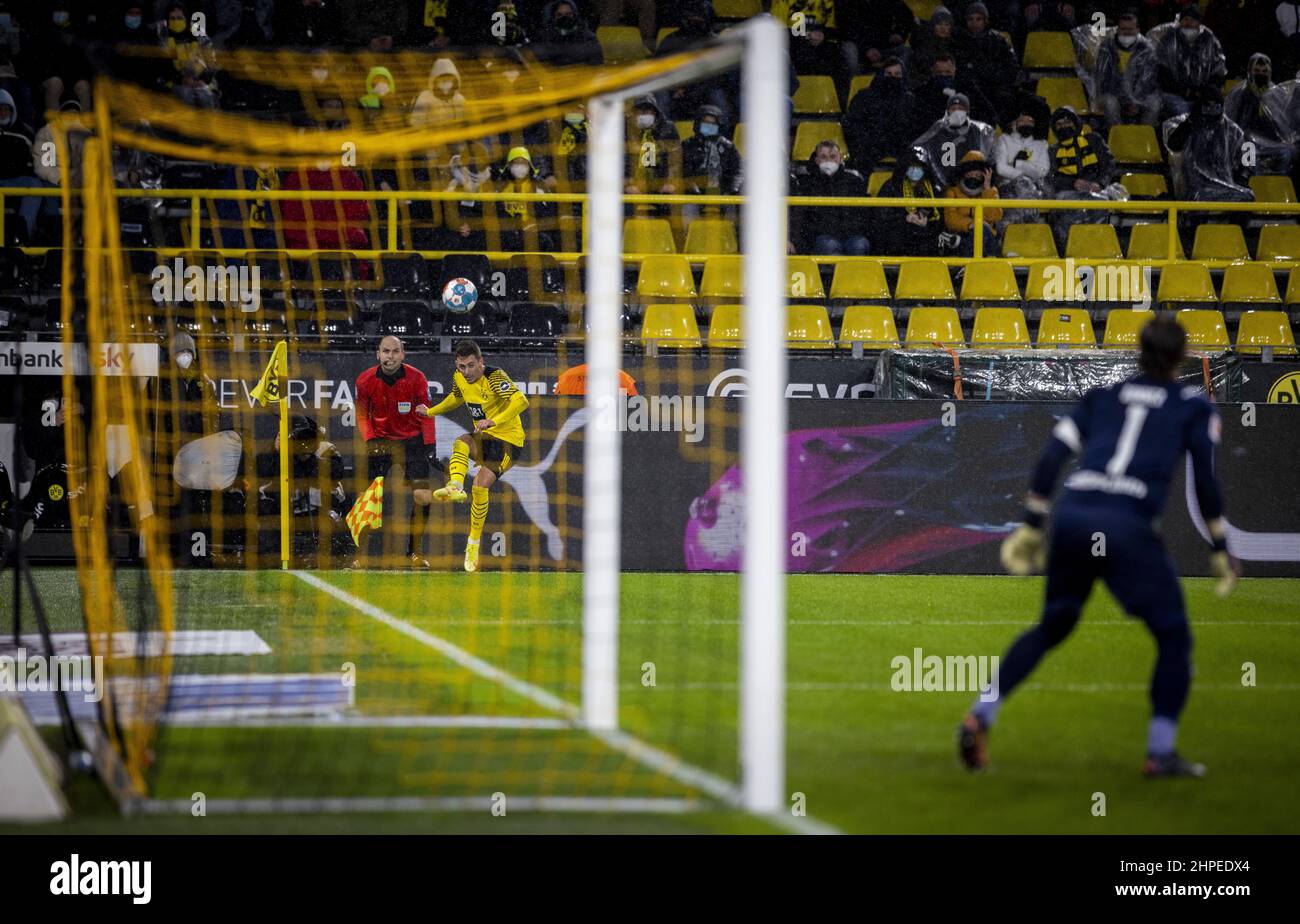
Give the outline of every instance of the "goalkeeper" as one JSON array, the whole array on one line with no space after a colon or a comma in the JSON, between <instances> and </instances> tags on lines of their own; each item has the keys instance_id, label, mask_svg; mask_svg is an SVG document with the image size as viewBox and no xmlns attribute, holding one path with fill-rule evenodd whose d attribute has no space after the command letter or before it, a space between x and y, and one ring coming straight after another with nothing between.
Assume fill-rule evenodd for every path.
<instances>
[{"instance_id":1,"label":"goalkeeper","mask_svg":"<svg viewBox=\"0 0 1300 924\"><path fill-rule=\"evenodd\" d=\"M480 349L476 343L466 340L456 346L452 393L434 408L418 405L416 412L430 418L447 413L463 405L469 408L473 424L472 432L461 435L455 442L448 469L450 478L446 486L435 491L433 496L440 500L462 502L467 498L464 483L471 457L480 466L473 481L470 526L463 567L471 573L478 569L480 539L487 512L489 487L513 465L524 444L525 436L520 417L529 401L502 369L485 365Z\"/></svg>"},{"instance_id":2,"label":"goalkeeper","mask_svg":"<svg viewBox=\"0 0 1300 924\"><path fill-rule=\"evenodd\" d=\"M958 730L960 757L970 769L987 766L986 737L1004 699L1032 672L1042 658L1072 632L1095 580L1101 579L1129 615L1142 619L1156 640L1157 655L1150 693L1153 708L1143 772L1147 777L1204 776L1205 767L1180 757L1175 748L1178 720L1190 690L1192 640L1178 578L1154 524L1166 501L1172 475L1189 453L1195 492L1210 535L1210 565L1220 597L1229 594L1238 576L1227 549L1220 490L1213 472L1213 452L1220 435L1220 420L1212 405L1197 388L1180 386L1175 378L1185 353L1186 335L1171 315L1150 321L1141 332L1140 374L1126 381L1090 391L1071 414L1060 419L1034 473L1026 503L1025 521L1002 545L1002 562L1011 572L1023 575L1047 565L1046 599L1040 623L1019 637L1002 658L992 697L982 695ZM1080 453L1080 466L1065 482L1065 493L1054 513L1053 532L1045 550L1043 529L1051 494L1060 471L1071 453Z\"/></svg>"}]
</instances>

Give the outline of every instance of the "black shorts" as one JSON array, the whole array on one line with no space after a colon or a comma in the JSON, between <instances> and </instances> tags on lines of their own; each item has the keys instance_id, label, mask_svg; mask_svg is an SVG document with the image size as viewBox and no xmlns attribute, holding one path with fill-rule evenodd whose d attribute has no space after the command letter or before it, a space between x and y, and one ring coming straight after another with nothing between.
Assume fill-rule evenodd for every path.
<instances>
[{"instance_id":1,"label":"black shorts","mask_svg":"<svg viewBox=\"0 0 1300 924\"><path fill-rule=\"evenodd\" d=\"M372 481L379 476L387 476L394 464L403 463L407 483L417 488L428 488L431 468L430 456L436 451L432 445L426 445L420 435L403 441L380 439L367 441L366 445L368 461L368 479Z\"/></svg>"}]
</instances>

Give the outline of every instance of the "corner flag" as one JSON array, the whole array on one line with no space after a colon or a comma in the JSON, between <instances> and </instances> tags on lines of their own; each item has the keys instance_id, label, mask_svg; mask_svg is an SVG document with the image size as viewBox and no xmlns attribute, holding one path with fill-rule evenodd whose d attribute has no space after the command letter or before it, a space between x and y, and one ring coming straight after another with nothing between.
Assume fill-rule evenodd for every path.
<instances>
[{"instance_id":1,"label":"corner flag","mask_svg":"<svg viewBox=\"0 0 1300 924\"><path fill-rule=\"evenodd\" d=\"M287 341L280 341L275 347L268 365L258 383L250 392L250 396L258 401L259 405L264 406L269 402L279 402L281 398L279 391L281 378L287 376Z\"/></svg>"},{"instance_id":2,"label":"corner flag","mask_svg":"<svg viewBox=\"0 0 1300 924\"><path fill-rule=\"evenodd\" d=\"M382 525L383 476L378 476L358 498L345 520L351 532L355 544L360 548L362 532L368 528L379 529Z\"/></svg>"}]
</instances>

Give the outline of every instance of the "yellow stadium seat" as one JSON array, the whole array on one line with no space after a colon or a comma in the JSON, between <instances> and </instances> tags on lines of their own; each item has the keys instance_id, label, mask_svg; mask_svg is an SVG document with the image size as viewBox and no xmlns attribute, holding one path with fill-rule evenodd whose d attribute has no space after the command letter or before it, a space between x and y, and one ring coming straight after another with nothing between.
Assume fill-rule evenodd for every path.
<instances>
[{"instance_id":1,"label":"yellow stadium seat","mask_svg":"<svg viewBox=\"0 0 1300 924\"><path fill-rule=\"evenodd\" d=\"M983 307L976 312L970 343L972 348L981 347L1003 349L1027 349L1031 346L1028 326L1023 312L1019 307L1005 308Z\"/></svg>"},{"instance_id":2,"label":"yellow stadium seat","mask_svg":"<svg viewBox=\"0 0 1300 924\"><path fill-rule=\"evenodd\" d=\"M821 141L828 140L836 142L846 158L850 155L841 124L834 121L804 121L798 125L791 157L792 161L804 161L810 158Z\"/></svg>"},{"instance_id":3,"label":"yellow stadium seat","mask_svg":"<svg viewBox=\"0 0 1300 924\"><path fill-rule=\"evenodd\" d=\"M641 218L628 218L624 225L624 253L667 254L677 253L670 222L666 219Z\"/></svg>"},{"instance_id":4,"label":"yellow stadium seat","mask_svg":"<svg viewBox=\"0 0 1300 924\"><path fill-rule=\"evenodd\" d=\"M1020 290L1010 263L1004 260L982 260L972 262L966 265L961 288L961 300L965 302L994 301L1019 301L1021 297Z\"/></svg>"},{"instance_id":5,"label":"yellow stadium seat","mask_svg":"<svg viewBox=\"0 0 1300 924\"><path fill-rule=\"evenodd\" d=\"M829 315L825 307L820 305L790 305L787 310L787 346L792 349L829 349L835 346L834 334Z\"/></svg>"},{"instance_id":6,"label":"yellow stadium seat","mask_svg":"<svg viewBox=\"0 0 1300 924\"><path fill-rule=\"evenodd\" d=\"M730 219L696 218L688 225L684 249L687 254L738 254L738 243L735 226Z\"/></svg>"},{"instance_id":7,"label":"yellow stadium seat","mask_svg":"<svg viewBox=\"0 0 1300 924\"><path fill-rule=\"evenodd\" d=\"M1227 350L1230 345L1225 321L1221 312L1216 309L1186 309L1178 312L1176 318L1186 332L1188 345L1213 350Z\"/></svg>"},{"instance_id":8,"label":"yellow stadium seat","mask_svg":"<svg viewBox=\"0 0 1300 924\"><path fill-rule=\"evenodd\" d=\"M935 260L925 260L900 264L895 296L898 300L912 300L950 302L955 301L955 295L946 263Z\"/></svg>"},{"instance_id":9,"label":"yellow stadium seat","mask_svg":"<svg viewBox=\"0 0 1300 924\"><path fill-rule=\"evenodd\" d=\"M1216 302L1217 298L1209 270L1204 264L1190 262L1176 265L1167 265L1162 269L1156 298L1157 304L1166 304L1172 302Z\"/></svg>"},{"instance_id":10,"label":"yellow stadium seat","mask_svg":"<svg viewBox=\"0 0 1300 924\"><path fill-rule=\"evenodd\" d=\"M1281 298L1277 287L1272 268L1266 264L1249 262L1231 264L1225 269L1220 300L1224 304L1272 304L1281 305Z\"/></svg>"},{"instance_id":11,"label":"yellow stadium seat","mask_svg":"<svg viewBox=\"0 0 1300 924\"><path fill-rule=\"evenodd\" d=\"M1107 315L1102 344L1103 349L1136 349L1141 328L1155 316L1154 311L1119 308L1111 310Z\"/></svg>"},{"instance_id":12,"label":"yellow stadium seat","mask_svg":"<svg viewBox=\"0 0 1300 924\"><path fill-rule=\"evenodd\" d=\"M1049 226L1043 223L1009 224L1005 231L1002 249L1003 256L1008 258L1053 259L1058 257L1056 242Z\"/></svg>"},{"instance_id":13,"label":"yellow stadium seat","mask_svg":"<svg viewBox=\"0 0 1300 924\"><path fill-rule=\"evenodd\" d=\"M1085 293L1091 284L1091 300L1105 304L1125 303L1131 307L1133 303L1150 301L1151 294L1148 275L1151 271L1134 263L1121 261L1099 261L1091 266L1091 280L1085 271L1083 278Z\"/></svg>"},{"instance_id":14,"label":"yellow stadium seat","mask_svg":"<svg viewBox=\"0 0 1300 924\"><path fill-rule=\"evenodd\" d=\"M868 179L868 191L870 196L876 196L885 183L891 178L893 172L886 170L878 170L872 172Z\"/></svg>"},{"instance_id":15,"label":"yellow stadium seat","mask_svg":"<svg viewBox=\"0 0 1300 924\"><path fill-rule=\"evenodd\" d=\"M659 28L656 38L656 48L660 45L667 36L677 31L679 27L673 26Z\"/></svg>"},{"instance_id":16,"label":"yellow stadium seat","mask_svg":"<svg viewBox=\"0 0 1300 924\"><path fill-rule=\"evenodd\" d=\"M875 74L858 75L852 79L850 84L848 100L849 105L851 105L854 97L859 92L868 88L872 84Z\"/></svg>"},{"instance_id":17,"label":"yellow stadium seat","mask_svg":"<svg viewBox=\"0 0 1300 924\"><path fill-rule=\"evenodd\" d=\"M1266 224L1261 228L1256 253L1256 261L1300 261L1300 226L1290 225Z\"/></svg>"},{"instance_id":18,"label":"yellow stadium seat","mask_svg":"<svg viewBox=\"0 0 1300 924\"><path fill-rule=\"evenodd\" d=\"M761 0L714 0L713 4L715 16L720 19L745 19L757 15L761 12Z\"/></svg>"},{"instance_id":19,"label":"yellow stadium seat","mask_svg":"<svg viewBox=\"0 0 1300 924\"><path fill-rule=\"evenodd\" d=\"M738 153L743 157L745 153L744 144L744 122L738 122L735 126L732 139Z\"/></svg>"},{"instance_id":20,"label":"yellow stadium seat","mask_svg":"<svg viewBox=\"0 0 1300 924\"><path fill-rule=\"evenodd\" d=\"M1045 308L1040 319L1037 344L1040 348L1096 348L1096 339L1091 320L1085 308L1060 306Z\"/></svg>"},{"instance_id":21,"label":"yellow stadium seat","mask_svg":"<svg viewBox=\"0 0 1300 924\"><path fill-rule=\"evenodd\" d=\"M918 307L911 310L906 331L904 347L908 349L929 349L939 347L962 348L965 344L959 318L955 309L948 307Z\"/></svg>"},{"instance_id":22,"label":"yellow stadium seat","mask_svg":"<svg viewBox=\"0 0 1300 924\"><path fill-rule=\"evenodd\" d=\"M892 311L888 306L862 305L853 305L846 308L841 324L839 342L840 348L851 349L854 342L861 342L865 350L897 348L899 344L898 333Z\"/></svg>"},{"instance_id":23,"label":"yellow stadium seat","mask_svg":"<svg viewBox=\"0 0 1300 924\"><path fill-rule=\"evenodd\" d=\"M1169 256L1169 225L1165 223L1145 223L1132 226L1127 255L1129 260L1167 260ZM1176 259L1184 259L1184 252L1180 238L1175 234Z\"/></svg>"},{"instance_id":24,"label":"yellow stadium seat","mask_svg":"<svg viewBox=\"0 0 1300 924\"><path fill-rule=\"evenodd\" d=\"M1076 61L1073 43L1070 33L1063 31L1034 31L1027 34L1025 43L1023 64L1026 69L1073 69L1076 65Z\"/></svg>"},{"instance_id":25,"label":"yellow stadium seat","mask_svg":"<svg viewBox=\"0 0 1300 924\"><path fill-rule=\"evenodd\" d=\"M695 348L701 346L700 335L693 308L689 305L675 304L654 304L646 307L642 323L641 338L644 346L648 341L656 341L658 348Z\"/></svg>"},{"instance_id":26,"label":"yellow stadium seat","mask_svg":"<svg viewBox=\"0 0 1300 924\"><path fill-rule=\"evenodd\" d=\"M1224 81L1222 88L1222 92L1225 97L1234 89L1243 82L1243 78L1227 77Z\"/></svg>"},{"instance_id":27,"label":"yellow stadium seat","mask_svg":"<svg viewBox=\"0 0 1300 924\"><path fill-rule=\"evenodd\" d=\"M1286 176L1260 175L1250 177L1249 186L1255 194L1256 201L1275 203L1296 203L1297 199L1295 187L1290 177Z\"/></svg>"},{"instance_id":28,"label":"yellow stadium seat","mask_svg":"<svg viewBox=\"0 0 1300 924\"><path fill-rule=\"evenodd\" d=\"M718 349L736 349L741 347L743 336L741 320L742 306L733 304L715 306L711 317L708 333L708 347Z\"/></svg>"},{"instance_id":29,"label":"yellow stadium seat","mask_svg":"<svg viewBox=\"0 0 1300 924\"><path fill-rule=\"evenodd\" d=\"M1224 224L1208 223L1199 225L1196 229L1191 256L1193 260L1249 260L1250 256L1241 227L1235 224Z\"/></svg>"},{"instance_id":30,"label":"yellow stadium seat","mask_svg":"<svg viewBox=\"0 0 1300 924\"><path fill-rule=\"evenodd\" d=\"M685 257L676 255L656 255L646 257L642 260L637 281L637 295L644 297L675 298L695 298L696 292L690 264Z\"/></svg>"},{"instance_id":31,"label":"yellow stadium seat","mask_svg":"<svg viewBox=\"0 0 1300 924\"><path fill-rule=\"evenodd\" d=\"M795 298L825 298L825 292L817 263L812 258L804 256L790 256L788 260L787 267L789 282L788 296Z\"/></svg>"},{"instance_id":32,"label":"yellow stadium seat","mask_svg":"<svg viewBox=\"0 0 1300 924\"><path fill-rule=\"evenodd\" d=\"M1281 311L1252 311L1243 312L1238 325L1236 345L1237 351L1243 354L1259 354L1263 347L1272 347L1276 355L1294 356L1297 352L1295 339L1287 315Z\"/></svg>"},{"instance_id":33,"label":"yellow stadium seat","mask_svg":"<svg viewBox=\"0 0 1300 924\"><path fill-rule=\"evenodd\" d=\"M891 297L883 266L877 259L846 259L836 263L829 297L834 300L845 299L865 299L889 301Z\"/></svg>"},{"instance_id":34,"label":"yellow stadium seat","mask_svg":"<svg viewBox=\"0 0 1300 924\"><path fill-rule=\"evenodd\" d=\"M1087 115L1089 108L1087 98L1082 82L1076 77L1042 77L1037 82L1037 94L1043 97L1052 112L1065 105L1072 108L1081 116Z\"/></svg>"},{"instance_id":35,"label":"yellow stadium seat","mask_svg":"<svg viewBox=\"0 0 1300 924\"><path fill-rule=\"evenodd\" d=\"M713 256L705 261L699 292L701 298L718 300L722 299L726 300L742 297L743 290L742 260L740 256Z\"/></svg>"},{"instance_id":36,"label":"yellow stadium seat","mask_svg":"<svg viewBox=\"0 0 1300 924\"><path fill-rule=\"evenodd\" d=\"M1293 268L1288 275L1288 281L1285 296L1285 302L1288 306L1293 305L1300 304L1300 273L1297 272L1297 268Z\"/></svg>"},{"instance_id":37,"label":"yellow stadium seat","mask_svg":"<svg viewBox=\"0 0 1300 924\"><path fill-rule=\"evenodd\" d=\"M680 139L684 140L694 135L694 120L679 120L674 123Z\"/></svg>"},{"instance_id":38,"label":"yellow stadium seat","mask_svg":"<svg viewBox=\"0 0 1300 924\"><path fill-rule=\"evenodd\" d=\"M1065 255L1069 257L1089 259L1119 259L1123 256L1115 228L1108 224L1088 224L1074 224L1069 229Z\"/></svg>"},{"instance_id":39,"label":"yellow stadium seat","mask_svg":"<svg viewBox=\"0 0 1300 924\"><path fill-rule=\"evenodd\" d=\"M1025 290L1025 299L1029 302L1047 302L1052 303L1075 300L1082 297L1082 290L1076 268L1076 273L1073 279L1067 277L1065 263L1058 261L1044 261L1031 264Z\"/></svg>"},{"instance_id":40,"label":"yellow stadium seat","mask_svg":"<svg viewBox=\"0 0 1300 924\"><path fill-rule=\"evenodd\" d=\"M619 64L635 62L649 57L650 53L644 44L639 29L631 26L602 26L596 29L597 39L603 51L606 64Z\"/></svg>"},{"instance_id":41,"label":"yellow stadium seat","mask_svg":"<svg viewBox=\"0 0 1300 924\"><path fill-rule=\"evenodd\" d=\"M822 116L837 115L842 113L834 81L832 77L806 75L798 77L799 83L793 98L794 112L799 115L817 115Z\"/></svg>"},{"instance_id":42,"label":"yellow stadium seat","mask_svg":"<svg viewBox=\"0 0 1300 924\"><path fill-rule=\"evenodd\" d=\"M1160 149L1154 129L1148 125L1115 125L1111 127L1107 139L1108 145L1114 158L1118 163L1159 165L1163 163Z\"/></svg>"},{"instance_id":43,"label":"yellow stadium seat","mask_svg":"<svg viewBox=\"0 0 1300 924\"><path fill-rule=\"evenodd\" d=\"M1169 193L1168 184L1163 174L1153 173L1125 173L1121 179L1121 183L1127 189L1131 196L1147 198L1158 198L1167 197Z\"/></svg>"}]
</instances>

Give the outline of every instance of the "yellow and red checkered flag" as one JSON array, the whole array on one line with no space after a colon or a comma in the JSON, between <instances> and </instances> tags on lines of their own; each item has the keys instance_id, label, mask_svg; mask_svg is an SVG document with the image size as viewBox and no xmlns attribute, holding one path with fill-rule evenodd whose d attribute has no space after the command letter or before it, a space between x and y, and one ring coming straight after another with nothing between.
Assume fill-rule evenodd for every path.
<instances>
[{"instance_id":1,"label":"yellow and red checkered flag","mask_svg":"<svg viewBox=\"0 0 1300 924\"><path fill-rule=\"evenodd\" d=\"M360 548L362 532L367 529L377 529L382 526L383 476L378 476L358 498L345 520L349 528L355 544Z\"/></svg>"}]
</instances>

